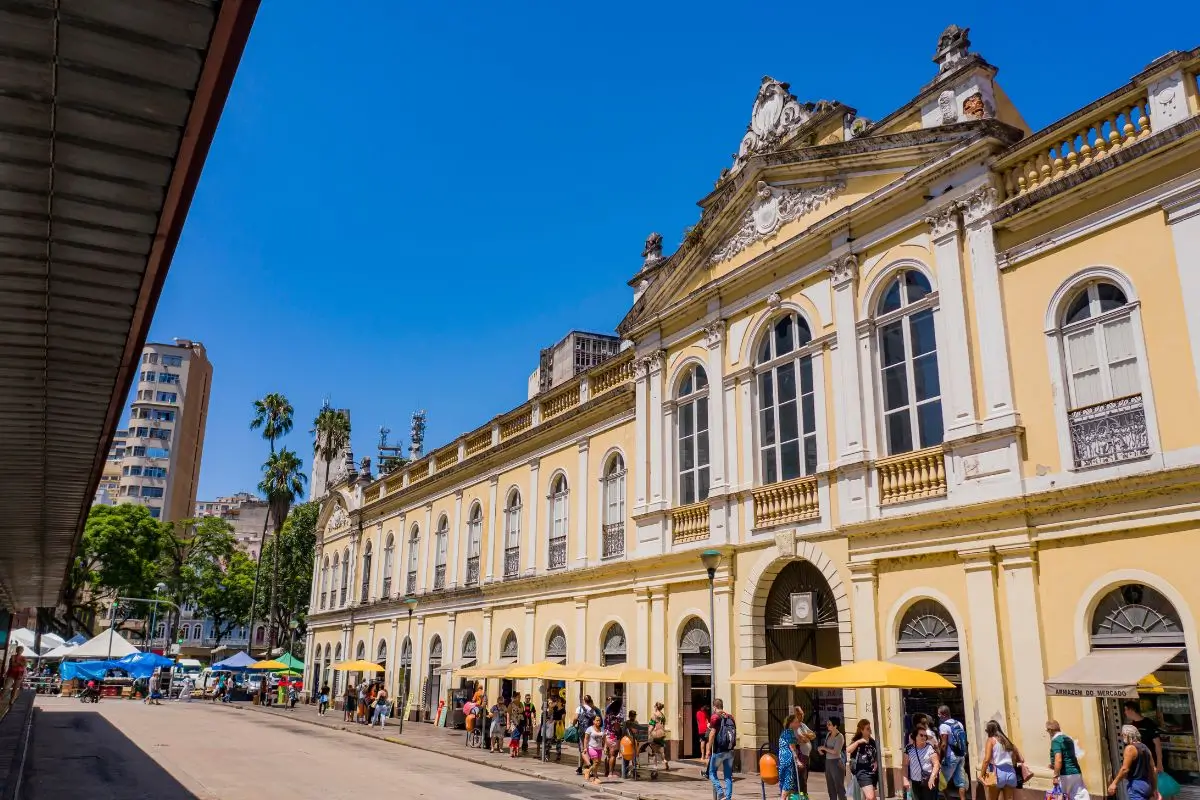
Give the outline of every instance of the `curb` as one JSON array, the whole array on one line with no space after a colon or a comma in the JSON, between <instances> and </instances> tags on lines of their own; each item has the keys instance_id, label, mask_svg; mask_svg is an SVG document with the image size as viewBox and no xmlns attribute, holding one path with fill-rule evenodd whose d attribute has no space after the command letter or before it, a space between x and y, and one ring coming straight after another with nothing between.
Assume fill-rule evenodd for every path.
<instances>
[{"instance_id":1,"label":"curb","mask_svg":"<svg viewBox=\"0 0 1200 800\"><path fill-rule=\"evenodd\" d=\"M604 785L589 785L581 781L564 779L556 775L549 775L542 772L521 770L502 763L404 740L394 736L379 736L364 730L359 730L360 726L348 727L336 724L331 725L302 717L295 717L248 705L248 710L284 719L288 719L334 731L341 731L413 749L432 753L530 778L549 781L569 786L625 798L629 800L674 800L661 795L647 794ZM235 706L235 710L243 710Z\"/></svg>"}]
</instances>

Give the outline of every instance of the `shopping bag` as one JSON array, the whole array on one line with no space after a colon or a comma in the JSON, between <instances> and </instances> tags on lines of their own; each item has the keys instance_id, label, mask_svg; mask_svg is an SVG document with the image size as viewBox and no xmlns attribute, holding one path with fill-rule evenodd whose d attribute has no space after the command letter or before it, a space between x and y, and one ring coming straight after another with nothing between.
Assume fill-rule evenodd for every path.
<instances>
[{"instance_id":1,"label":"shopping bag","mask_svg":"<svg viewBox=\"0 0 1200 800\"><path fill-rule=\"evenodd\" d=\"M1175 779L1165 772L1157 774L1157 785L1159 793L1163 798L1170 798L1176 796L1180 791L1180 786Z\"/></svg>"},{"instance_id":2,"label":"shopping bag","mask_svg":"<svg viewBox=\"0 0 1200 800\"><path fill-rule=\"evenodd\" d=\"M579 733L578 728L574 726L570 726L565 729L562 739L567 743L577 743L579 740Z\"/></svg>"}]
</instances>

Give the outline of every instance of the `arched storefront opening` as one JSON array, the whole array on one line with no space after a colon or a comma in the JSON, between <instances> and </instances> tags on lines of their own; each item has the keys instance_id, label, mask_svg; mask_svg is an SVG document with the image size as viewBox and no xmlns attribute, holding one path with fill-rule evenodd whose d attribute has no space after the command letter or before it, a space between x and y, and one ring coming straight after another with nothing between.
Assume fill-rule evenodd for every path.
<instances>
[{"instance_id":1,"label":"arched storefront opening","mask_svg":"<svg viewBox=\"0 0 1200 800\"><path fill-rule=\"evenodd\" d=\"M501 639L500 662L514 664L519 660L519 649L518 640L515 632L510 629L503 634ZM500 698L509 700L513 699L515 684L511 679L501 679Z\"/></svg>"},{"instance_id":2,"label":"arched storefront opening","mask_svg":"<svg viewBox=\"0 0 1200 800\"><path fill-rule=\"evenodd\" d=\"M378 680L385 681L384 685L386 686L387 656L387 647L386 640L380 639L377 646L376 653L375 663L379 665L382 669L373 677Z\"/></svg>"},{"instance_id":3,"label":"arched storefront opening","mask_svg":"<svg viewBox=\"0 0 1200 800\"><path fill-rule=\"evenodd\" d=\"M940 602L928 598L921 598L908 607L900 621L896 643L897 654L888 661L913 668L932 671L941 675L955 685L955 689L919 690L902 690L903 731L912 730L911 720L915 714L925 714L936 721L939 706L948 705L955 720L965 720L965 706L963 694L958 633L951 614Z\"/></svg>"},{"instance_id":4,"label":"arched storefront opening","mask_svg":"<svg viewBox=\"0 0 1200 800\"><path fill-rule=\"evenodd\" d=\"M627 640L622 626L616 622L612 622L604 629L601 640L601 657L600 662L602 666L610 666L627 663ZM603 699L595 698L597 702L603 704L603 709L607 711L610 704L610 698L621 710L621 715L625 714L626 687L624 683L604 683L602 687Z\"/></svg>"},{"instance_id":5,"label":"arched storefront opening","mask_svg":"<svg viewBox=\"0 0 1200 800\"><path fill-rule=\"evenodd\" d=\"M407 636L403 639L400 649L398 684L398 701L402 708L408 710L411 715L411 708L409 704L409 697L411 690L412 642Z\"/></svg>"},{"instance_id":6,"label":"arched storefront opening","mask_svg":"<svg viewBox=\"0 0 1200 800\"><path fill-rule=\"evenodd\" d=\"M333 678L332 693L332 698L338 698L341 681L343 674L340 670L336 671L332 671ZM333 658L333 664L339 663L343 660L342 655L342 645L339 641L335 647Z\"/></svg>"},{"instance_id":7,"label":"arched storefront opening","mask_svg":"<svg viewBox=\"0 0 1200 800\"><path fill-rule=\"evenodd\" d=\"M825 577L812 562L801 560L788 563L775 578L768 593L764 614L766 663L793 660L828 668L841 665L841 655L836 600ZM818 736L817 745L823 741L825 722L830 716L843 717L843 693L839 690L804 690L792 687L767 687L767 717L768 741L776 742L782 730L784 721L796 704L802 706L807 714L805 722ZM823 763L814 747L811 767L822 770Z\"/></svg>"},{"instance_id":8,"label":"arched storefront opening","mask_svg":"<svg viewBox=\"0 0 1200 800\"><path fill-rule=\"evenodd\" d=\"M696 714L703 709L711 709L712 695L711 672L711 636L707 625L699 617L691 617L681 631L678 650L680 659L682 724L679 746L684 757L701 757L701 739L699 735Z\"/></svg>"},{"instance_id":9,"label":"arched storefront opening","mask_svg":"<svg viewBox=\"0 0 1200 800\"><path fill-rule=\"evenodd\" d=\"M1097 602L1089 623L1089 653L1070 668L1047 681L1047 694L1097 699L1084 702L1097 702L1105 753L1105 782L1112 780L1112 764L1119 763L1119 726L1133 721L1145 734L1151 726L1161 731L1163 769L1182 785L1185 797L1200 794L1200 751L1197 747L1196 712L1182 620L1172 602L1152 586L1130 582L1111 589ZM1138 714L1151 724L1132 718Z\"/></svg>"},{"instance_id":10,"label":"arched storefront opening","mask_svg":"<svg viewBox=\"0 0 1200 800\"><path fill-rule=\"evenodd\" d=\"M425 690L425 695L423 699L424 713L424 721L429 722L436 722L436 716L441 696L441 675L440 668L442 664L443 650L441 637L435 634L430 643Z\"/></svg>"}]
</instances>

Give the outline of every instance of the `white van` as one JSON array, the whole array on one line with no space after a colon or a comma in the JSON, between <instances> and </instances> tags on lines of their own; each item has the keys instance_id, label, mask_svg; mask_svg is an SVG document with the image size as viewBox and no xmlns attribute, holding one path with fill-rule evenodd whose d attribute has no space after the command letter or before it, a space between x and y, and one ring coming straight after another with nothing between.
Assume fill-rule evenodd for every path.
<instances>
[{"instance_id":1,"label":"white van","mask_svg":"<svg viewBox=\"0 0 1200 800\"><path fill-rule=\"evenodd\" d=\"M203 666L199 660L188 658L180 658L172 669L171 680L171 692L173 696L182 689L187 679L191 678L196 685L200 686L200 674Z\"/></svg>"}]
</instances>

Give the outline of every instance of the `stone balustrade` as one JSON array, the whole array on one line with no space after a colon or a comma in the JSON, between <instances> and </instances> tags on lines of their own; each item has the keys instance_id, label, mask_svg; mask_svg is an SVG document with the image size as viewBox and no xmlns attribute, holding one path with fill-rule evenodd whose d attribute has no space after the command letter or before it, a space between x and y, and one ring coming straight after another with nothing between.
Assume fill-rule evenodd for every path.
<instances>
[{"instance_id":1,"label":"stone balustrade","mask_svg":"<svg viewBox=\"0 0 1200 800\"><path fill-rule=\"evenodd\" d=\"M875 464L881 506L946 495L947 490L944 448L937 446L878 460Z\"/></svg>"},{"instance_id":2,"label":"stone balustrade","mask_svg":"<svg viewBox=\"0 0 1200 800\"><path fill-rule=\"evenodd\" d=\"M594 371L590 379L590 394L594 397L632 380L633 376L633 354L631 350L625 354L619 355L599 367L598 371Z\"/></svg>"},{"instance_id":3,"label":"stone balustrade","mask_svg":"<svg viewBox=\"0 0 1200 800\"><path fill-rule=\"evenodd\" d=\"M671 509L672 531L672 540L674 544L687 543L707 539L709 535L709 505L707 500Z\"/></svg>"},{"instance_id":4,"label":"stone balustrade","mask_svg":"<svg viewBox=\"0 0 1200 800\"><path fill-rule=\"evenodd\" d=\"M543 421L557 416L579 405L582 384L574 383L564 390L550 396L541 403L541 413Z\"/></svg>"},{"instance_id":5,"label":"stone balustrade","mask_svg":"<svg viewBox=\"0 0 1200 800\"><path fill-rule=\"evenodd\" d=\"M753 492L755 527L759 528L820 517L820 512L816 477L809 476L755 488Z\"/></svg>"},{"instance_id":6,"label":"stone balustrade","mask_svg":"<svg viewBox=\"0 0 1200 800\"><path fill-rule=\"evenodd\" d=\"M525 431L532 427L532 407L527 407L519 413L501 422L501 440L503 441L511 438Z\"/></svg>"},{"instance_id":7,"label":"stone balustrade","mask_svg":"<svg viewBox=\"0 0 1200 800\"><path fill-rule=\"evenodd\" d=\"M458 447L455 445L438 451L434 455L436 470L441 471L457 464L459 460Z\"/></svg>"},{"instance_id":8,"label":"stone balustrade","mask_svg":"<svg viewBox=\"0 0 1200 800\"><path fill-rule=\"evenodd\" d=\"M485 430L479 432L468 437L465 442L465 452L468 457L476 454L491 447L492 443L492 431L490 427Z\"/></svg>"}]
</instances>

